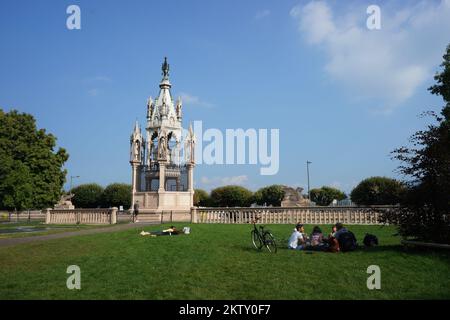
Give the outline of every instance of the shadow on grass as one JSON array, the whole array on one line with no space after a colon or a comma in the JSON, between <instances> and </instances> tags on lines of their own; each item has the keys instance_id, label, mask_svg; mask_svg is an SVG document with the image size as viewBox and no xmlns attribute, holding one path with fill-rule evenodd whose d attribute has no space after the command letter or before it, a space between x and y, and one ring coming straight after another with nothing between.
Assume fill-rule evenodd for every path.
<instances>
[{"instance_id":1,"label":"shadow on grass","mask_svg":"<svg viewBox=\"0 0 450 320\"><path fill-rule=\"evenodd\" d=\"M356 250L358 251L370 253L374 252L394 252L406 254L423 255L421 256L432 255L438 255L448 259L450 259L450 251L447 249L436 248L418 247L410 247L398 244L399 245L382 245L374 247L360 247Z\"/></svg>"},{"instance_id":2,"label":"shadow on grass","mask_svg":"<svg viewBox=\"0 0 450 320\"><path fill-rule=\"evenodd\" d=\"M355 253L361 253L369 255L374 254L387 252L388 253L405 254L419 256L432 256L448 262L450 263L450 251L445 249L431 248L411 247L407 247L400 245L382 245L374 247L369 247L359 246L355 251L347 252L340 252L337 254L344 255L349 255ZM270 253L267 249L263 248L259 250L252 246L246 245L232 245L232 248L243 252L266 253ZM300 250L305 254L334 254L326 251L312 250ZM285 246L278 246L276 251L280 252L295 251L290 249Z\"/></svg>"}]
</instances>

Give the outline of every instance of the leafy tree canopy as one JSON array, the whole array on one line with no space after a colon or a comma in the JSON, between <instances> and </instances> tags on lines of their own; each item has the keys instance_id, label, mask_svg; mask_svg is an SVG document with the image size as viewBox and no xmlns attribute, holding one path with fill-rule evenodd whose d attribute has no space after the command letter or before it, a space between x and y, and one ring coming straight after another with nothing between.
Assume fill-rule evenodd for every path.
<instances>
[{"instance_id":1,"label":"leafy tree canopy","mask_svg":"<svg viewBox=\"0 0 450 320\"><path fill-rule=\"evenodd\" d=\"M325 186L320 187L322 188L318 188L312 189L310 191L310 199L316 203L318 205L323 206L327 206L331 204L333 200L342 200L347 198L346 194L338 189L336 188Z\"/></svg>"},{"instance_id":2,"label":"leafy tree canopy","mask_svg":"<svg viewBox=\"0 0 450 320\"><path fill-rule=\"evenodd\" d=\"M131 204L131 197L132 189L131 185L123 183L112 183L107 186L103 191L101 198L103 207L118 207L122 206L126 209L130 208Z\"/></svg>"},{"instance_id":3,"label":"leafy tree canopy","mask_svg":"<svg viewBox=\"0 0 450 320\"><path fill-rule=\"evenodd\" d=\"M399 227L400 234L406 238L411 237L426 241L430 241L450 243L450 127L450 45L448 45L441 64L442 70L435 75L434 79L436 83L428 89L433 94L442 97L444 104L439 115L432 111L425 113L435 118L435 123L428 125L427 129L414 133L410 139L410 146L403 146L393 151L393 158L402 162L398 169L401 173L410 178L408 182L408 192L401 203L401 207L398 212L389 213L385 215L385 221L396 223Z\"/></svg>"},{"instance_id":4,"label":"leafy tree canopy","mask_svg":"<svg viewBox=\"0 0 450 320\"><path fill-rule=\"evenodd\" d=\"M61 168L68 159L68 155L65 149L59 147L55 153L56 139L54 135L46 133L46 129L37 129L34 116L13 110L9 112L5 112L0 108L0 208L11 210L15 209L20 210L32 208L39 209L52 206L59 200L67 172Z\"/></svg>"},{"instance_id":5,"label":"leafy tree canopy","mask_svg":"<svg viewBox=\"0 0 450 320\"><path fill-rule=\"evenodd\" d=\"M283 200L285 193L282 186L280 185L272 185L261 188L254 193L254 200L258 205L277 206L281 206L281 201Z\"/></svg>"},{"instance_id":6,"label":"leafy tree canopy","mask_svg":"<svg viewBox=\"0 0 450 320\"><path fill-rule=\"evenodd\" d=\"M101 207L103 203L102 204L103 191L103 187L98 184L94 183L90 183L86 184L82 184L72 189L71 191L74 195L72 202L76 207L81 208L94 208Z\"/></svg>"},{"instance_id":7,"label":"leafy tree canopy","mask_svg":"<svg viewBox=\"0 0 450 320\"><path fill-rule=\"evenodd\" d=\"M195 189L194 192L194 205L197 206L202 206L202 207L211 205L210 204L210 197L208 193L205 190L201 189Z\"/></svg>"},{"instance_id":8,"label":"leafy tree canopy","mask_svg":"<svg viewBox=\"0 0 450 320\"><path fill-rule=\"evenodd\" d=\"M401 198L405 191L405 185L394 179L386 177L370 177L360 182L352 191L350 195L352 201L359 205L392 205L399 204Z\"/></svg>"},{"instance_id":9,"label":"leafy tree canopy","mask_svg":"<svg viewBox=\"0 0 450 320\"><path fill-rule=\"evenodd\" d=\"M246 207L250 206L253 200L253 193L249 190L241 186L230 185L217 188L211 191L211 202L212 206L219 207Z\"/></svg>"}]
</instances>

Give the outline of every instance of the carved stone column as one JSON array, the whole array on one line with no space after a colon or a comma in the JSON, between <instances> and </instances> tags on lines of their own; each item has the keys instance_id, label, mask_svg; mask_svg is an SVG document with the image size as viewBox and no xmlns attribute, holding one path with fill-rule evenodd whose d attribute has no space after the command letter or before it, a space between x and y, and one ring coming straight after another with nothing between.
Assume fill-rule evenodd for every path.
<instances>
[{"instance_id":1,"label":"carved stone column","mask_svg":"<svg viewBox=\"0 0 450 320\"><path fill-rule=\"evenodd\" d=\"M135 202L136 185L137 179L136 180L137 170L137 165L134 163L132 163L132 196L131 205L130 209L132 209Z\"/></svg>"},{"instance_id":2,"label":"carved stone column","mask_svg":"<svg viewBox=\"0 0 450 320\"><path fill-rule=\"evenodd\" d=\"M159 162L159 187L158 192L164 192L165 190L165 169L166 163L164 162Z\"/></svg>"},{"instance_id":3,"label":"carved stone column","mask_svg":"<svg viewBox=\"0 0 450 320\"><path fill-rule=\"evenodd\" d=\"M193 172L194 164L192 163L188 163L187 166L187 171L188 185L188 189L187 191L191 194L190 197L190 207L193 207L194 188L193 179Z\"/></svg>"}]
</instances>

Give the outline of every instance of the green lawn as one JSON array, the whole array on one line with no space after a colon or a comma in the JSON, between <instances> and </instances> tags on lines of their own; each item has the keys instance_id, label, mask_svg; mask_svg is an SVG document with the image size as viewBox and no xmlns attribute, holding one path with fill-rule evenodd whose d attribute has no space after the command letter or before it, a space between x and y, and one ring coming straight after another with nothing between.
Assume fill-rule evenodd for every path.
<instances>
[{"instance_id":1,"label":"green lawn","mask_svg":"<svg viewBox=\"0 0 450 320\"><path fill-rule=\"evenodd\" d=\"M403 251L392 227L364 226L350 226L360 242L366 231L377 234L380 240L380 246L370 250L361 249L354 252L337 254L317 252L312 254L285 249L286 241L292 229L292 225L269 225L282 246L276 254L256 250L251 247L250 237L251 225L216 225L175 223L177 227L191 226L191 235L167 236L153 238L140 236L141 227L119 232L80 236L43 242L23 244L11 247L0 247L0 299L7 299L424 299L450 299L450 253L442 251ZM369 265L378 265L381 269L381 290L368 290L366 286L367 275L366 270ZM81 290L67 290L66 285L68 265L78 265L81 269ZM146 231L159 230L169 225L144 227ZM307 226L306 231L310 232L313 226Z\"/></svg>"},{"instance_id":2,"label":"green lawn","mask_svg":"<svg viewBox=\"0 0 450 320\"><path fill-rule=\"evenodd\" d=\"M1 223L0 222L0 239L11 238L15 238L44 235L59 233L70 231L78 231L86 229L99 228L109 227L113 225L109 225L54 225L50 224L48 225L43 222L37 221L23 221L25 222ZM1 232L3 230L11 229L15 229L18 227L23 227L27 228L29 227L36 228L36 231L30 232L4 233Z\"/></svg>"}]
</instances>

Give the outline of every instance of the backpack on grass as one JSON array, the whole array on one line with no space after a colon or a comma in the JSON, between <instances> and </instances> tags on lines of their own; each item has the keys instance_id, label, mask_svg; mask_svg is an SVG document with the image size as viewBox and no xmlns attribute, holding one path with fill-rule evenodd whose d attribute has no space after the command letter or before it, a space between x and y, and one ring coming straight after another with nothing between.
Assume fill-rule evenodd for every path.
<instances>
[{"instance_id":1,"label":"backpack on grass","mask_svg":"<svg viewBox=\"0 0 450 320\"><path fill-rule=\"evenodd\" d=\"M350 231L346 231L339 236L339 243L340 251L345 252L352 251L356 249L357 247L357 241L355 235Z\"/></svg>"},{"instance_id":2,"label":"backpack on grass","mask_svg":"<svg viewBox=\"0 0 450 320\"><path fill-rule=\"evenodd\" d=\"M378 239L376 235L366 233L365 238L364 236L363 242L366 247L372 247L378 245Z\"/></svg>"}]
</instances>

